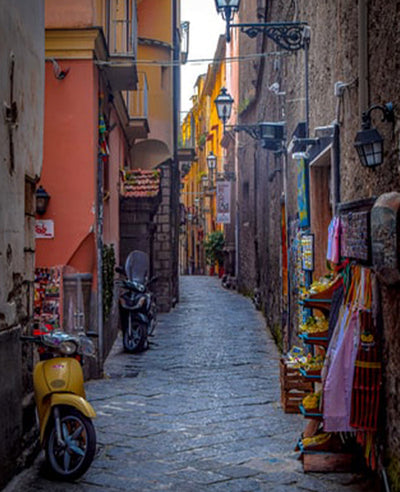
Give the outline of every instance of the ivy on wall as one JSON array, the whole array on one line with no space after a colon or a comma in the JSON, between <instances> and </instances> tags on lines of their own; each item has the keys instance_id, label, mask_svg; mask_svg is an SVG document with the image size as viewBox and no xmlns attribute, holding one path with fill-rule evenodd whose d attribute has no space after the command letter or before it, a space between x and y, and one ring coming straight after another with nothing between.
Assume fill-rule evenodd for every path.
<instances>
[{"instance_id":1,"label":"ivy on wall","mask_svg":"<svg viewBox=\"0 0 400 492\"><path fill-rule=\"evenodd\" d=\"M112 308L113 301L114 279L115 259L114 244L103 244L103 269L102 273L103 281L103 318L105 322L108 318Z\"/></svg>"}]
</instances>

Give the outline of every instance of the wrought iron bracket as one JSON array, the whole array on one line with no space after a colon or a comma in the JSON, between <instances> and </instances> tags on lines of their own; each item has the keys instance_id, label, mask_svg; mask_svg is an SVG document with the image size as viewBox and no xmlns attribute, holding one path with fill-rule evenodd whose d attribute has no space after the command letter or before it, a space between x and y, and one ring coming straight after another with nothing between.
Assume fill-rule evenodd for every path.
<instances>
[{"instance_id":1,"label":"wrought iron bracket","mask_svg":"<svg viewBox=\"0 0 400 492\"><path fill-rule=\"evenodd\" d=\"M307 48L310 37L310 28L306 22L290 22L268 23L246 23L230 24L229 20L227 20L227 40L229 43L230 37L228 35L230 27L238 28L252 39L260 33L264 33L267 37L275 42L282 49L290 51L296 51Z\"/></svg>"},{"instance_id":2,"label":"wrought iron bracket","mask_svg":"<svg viewBox=\"0 0 400 492\"><path fill-rule=\"evenodd\" d=\"M244 131L252 137L253 139L258 140L262 139L261 134L260 128L258 124L250 125L239 124L239 125L226 126L225 128L228 130L232 130L236 132Z\"/></svg>"}]
</instances>

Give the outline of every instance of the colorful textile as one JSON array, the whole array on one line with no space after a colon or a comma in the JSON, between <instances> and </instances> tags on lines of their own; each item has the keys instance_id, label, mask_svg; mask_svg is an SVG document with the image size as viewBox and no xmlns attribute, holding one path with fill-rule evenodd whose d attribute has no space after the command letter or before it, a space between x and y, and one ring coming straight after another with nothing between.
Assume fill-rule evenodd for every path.
<instances>
[{"instance_id":1,"label":"colorful textile","mask_svg":"<svg viewBox=\"0 0 400 492\"><path fill-rule=\"evenodd\" d=\"M354 370L354 364L358 348L359 334L359 317L357 312L347 310L342 319L338 330L339 332L336 341L336 345L334 349L332 348L330 356L331 361L324 385L323 398L323 407L324 429L327 432L344 432L353 430L350 426L351 404Z\"/></svg>"},{"instance_id":2,"label":"colorful textile","mask_svg":"<svg viewBox=\"0 0 400 492\"><path fill-rule=\"evenodd\" d=\"M379 337L373 322L372 313L368 312L360 312L361 320L361 325L360 342L355 365L355 373L353 386L351 420L351 424L354 428L375 431L377 430L381 383L381 363Z\"/></svg>"}]
</instances>

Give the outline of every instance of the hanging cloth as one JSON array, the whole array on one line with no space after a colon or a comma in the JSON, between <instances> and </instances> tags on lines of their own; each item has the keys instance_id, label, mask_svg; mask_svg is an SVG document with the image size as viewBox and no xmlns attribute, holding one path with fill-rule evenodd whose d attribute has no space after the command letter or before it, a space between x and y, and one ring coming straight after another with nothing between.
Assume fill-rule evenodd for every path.
<instances>
[{"instance_id":1,"label":"hanging cloth","mask_svg":"<svg viewBox=\"0 0 400 492\"><path fill-rule=\"evenodd\" d=\"M336 348L331 355L332 360L326 378L323 390L323 408L324 430L327 432L344 432L353 430L350 426L351 400L353 383L354 368L354 364L357 352L359 336L359 318L358 313L348 309L343 317Z\"/></svg>"},{"instance_id":2,"label":"hanging cloth","mask_svg":"<svg viewBox=\"0 0 400 492\"><path fill-rule=\"evenodd\" d=\"M324 430L328 432L342 432L351 431L350 422L352 392L355 360L358 348L360 324L359 319L359 306L363 301L364 295L362 285L363 273L361 267L355 266L352 269L352 280L346 298L345 304L341 307L339 319L328 347L324 368L322 372L323 392L323 412Z\"/></svg>"},{"instance_id":3,"label":"hanging cloth","mask_svg":"<svg viewBox=\"0 0 400 492\"><path fill-rule=\"evenodd\" d=\"M362 430L377 431L378 422L379 404L382 374L381 361L381 339L379 327L379 305L377 291L377 283L375 275L372 279L370 274L369 280L369 284L373 283L374 298L370 305L375 309L368 311L360 312L361 329L360 330L360 341L355 364L355 371L352 396L351 423L352 427Z\"/></svg>"}]
</instances>

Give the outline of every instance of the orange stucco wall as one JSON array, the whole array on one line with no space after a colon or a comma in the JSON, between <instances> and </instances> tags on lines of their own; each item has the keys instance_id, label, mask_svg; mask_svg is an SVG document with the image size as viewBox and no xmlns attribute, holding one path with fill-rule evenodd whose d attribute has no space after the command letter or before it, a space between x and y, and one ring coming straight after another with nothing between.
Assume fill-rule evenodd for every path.
<instances>
[{"instance_id":1,"label":"orange stucco wall","mask_svg":"<svg viewBox=\"0 0 400 492\"><path fill-rule=\"evenodd\" d=\"M91 60L70 60L63 62L63 68L69 67L70 71L64 80L56 80L51 62L46 64L45 105L44 156L43 169L40 183L51 196L47 213L40 218L54 220L55 237L51 239L37 239L36 244L36 266L43 267L68 264L72 261L74 267L83 272L91 272L94 264L94 241L90 236L94 233L95 217L98 117L98 82L96 69Z\"/></svg>"},{"instance_id":2,"label":"orange stucco wall","mask_svg":"<svg viewBox=\"0 0 400 492\"><path fill-rule=\"evenodd\" d=\"M86 27L95 25L95 0L69 0L65 2L58 0L45 0L45 22L46 28L69 28Z\"/></svg>"},{"instance_id":3,"label":"orange stucco wall","mask_svg":"<svg viewBox=\"0 0 400 492\"><path fill-rule=\"evenodd\" d=\"M124 167L124 163L127 162L126 156L127 152L124 142L124 136L120 127L116 126L110 133L108 143L110 152L109 161L106 165L107 167L106 172L108 175L108 190L105 190L104 215L103 240L105 244L114 244L114 248L117 265L119 261L118 255L119 253L119 196L118 192L119 186L119 171ZM117 122L117 116L114 110L110 113L110 126Z\"/></svg>"},{"instance_id":4,"label":"orange stucco wall","mask_svg":"<svg viewBox=\"0 0 400 492\"><path fill-rule=\"evenodd\" d=\"M147 138L162 142L167 146L171 156L173 151L173 126L172 89L173 85L172 80L173 72L170 63L172 59L172 0L158 0L156 10L153 0L140 0L137 7L139 37L162 41L168 46L158 46L138 45L138 60L154 60L166 62L164 66L158 65L152 66L138 62L138 71L146 73L148 84L148 108L150 132ZM135 167L148 167L146 162L132 162ZM149 156L149 161L154 160Z\"/></svg>"}]
</instances>

